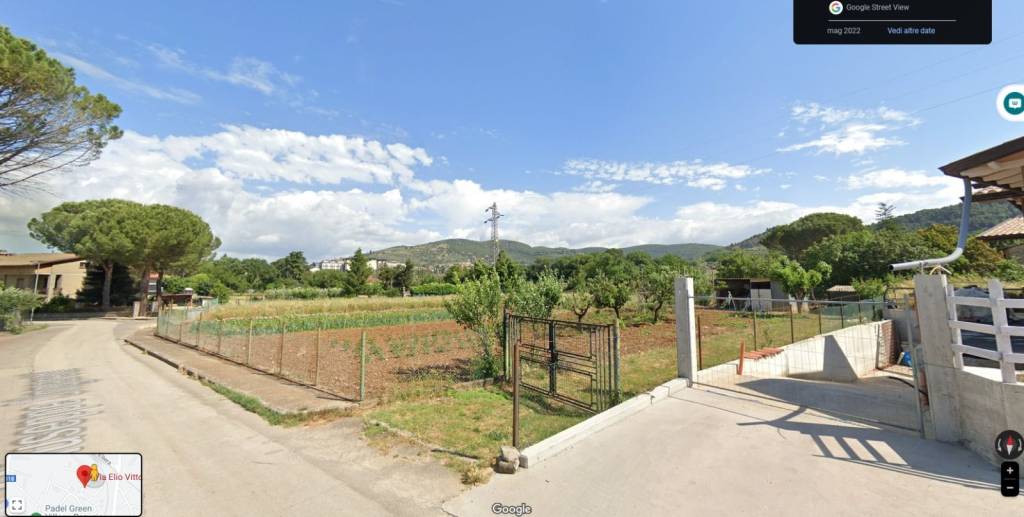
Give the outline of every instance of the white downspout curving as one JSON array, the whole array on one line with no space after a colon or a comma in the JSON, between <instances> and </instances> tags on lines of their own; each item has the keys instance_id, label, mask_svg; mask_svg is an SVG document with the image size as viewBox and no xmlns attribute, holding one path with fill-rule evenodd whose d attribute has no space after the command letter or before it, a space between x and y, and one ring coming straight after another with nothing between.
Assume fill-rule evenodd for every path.
<instances>
[{"instance_id":1,"label":"white downspout curving","mask_svg":"<svg viewBox=\"0 0 1024 517\"><path fill-rule=\"evenodd\" d=\"M890 265L890 271L900 271L916 269L924 270L924 268L943 265L950 263L958 259L963 253L968 235L968 231L970 215L970 210L972 198L972 187L969 179L964 179L964 193L961 218L958 241L956 249L950 254L945 257L907 262Z\"/></svg>"}]
</instances>

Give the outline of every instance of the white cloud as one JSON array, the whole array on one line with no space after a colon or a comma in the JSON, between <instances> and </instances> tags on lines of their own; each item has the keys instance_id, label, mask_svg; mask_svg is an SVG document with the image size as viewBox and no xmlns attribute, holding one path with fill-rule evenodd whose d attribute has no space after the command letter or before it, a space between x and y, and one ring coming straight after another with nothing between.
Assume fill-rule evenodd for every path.
<instances>
[{"instance_id":1,"label":"white cloud","mask_svg":"<svg viewBox=\"0 0 1024 517\"><path fill-rule=\"evenodd\" d=\"M929 174L924 171L910 171L899 169L891 168L889 169L874 170L846 177L844 181L849 189L913 189L930 188L930 189L962 185L962 181L940 174Z\"/></svg>"},{"instance_id":2,"label":"white cloud","mask_svg":"<svg viewBox=\"0 0 1024 517\"><path fill-rule=\"evenodd\" d=\"M826 106L816 103L802 103L794 106L791 110L791 118L803 126L805 130L812 123L819 123L817 138L779 148L779 152L791 152L811 149L816 154L830 153L835 155L852 154L862 155L869 152L906 144L901 139L883 135L897 130L918 125L921 121L909 113L882 106L875 109L848 109Z\"/></svg>"},{"instance_id":3,"label":"white cloud","mask_svg":"<svg viewBox=\"0 0 1024 517\"><path fill-rule=\"evenodd\" d=\"M139 93L160 100L168 100L184 104L193 104L201 100L200 96L187 90L175 88L159 88L140 82L130 80L116 75L98 66L72 56L58 52L51 52L52 56L73 68L77 72L99 80L106 81L123 90L135 93Z\"/></svg>"},{"instance_id":4,"label":"white cloud","mask_svg":"<svg viewBox=\"0 0 1024 517\"><path fill-rule=\"evenodd\" d=\"M239 256L279 257L292 250L304 250L310 259L349 254L357 247L369 249L455 237L486 239L485 208L495 201L503 213L501 237L547 246L625 246L647 243L701 242L727 244L818 210L838 211L871 220L877 202L895 203L898 213L951 204L959 193L957 187L922 178L918 171L875 171L846 181L851 188L877 189L840 206L810 206L770 201L742 203L697 203L676 207L666 215L657 215L652 198L615 192L607 179L589 179L589 192L548 192L488 188L470 179L434 180L417 177L435 159L426 150L399 143L386 143L341 135L309 135L301 132L226 125L221 131L209 135L153 137L131 132L108 146L100 158L85 168L47 178L46 189L55 195L35 193L32 198L0 197L0 247L16 250L33 249L24 232L27 220L62 201L114 197L182 206L204 217L224 243L220 251ZM708 166L717 173L692 176L668 174L669 181L726 181L752 173L723 166ZM625 167L622 176L643 175ZM663 182L654 170L645 173Z\"/></svg>"},{"instance_id":5,"label":"white cloud","mask_svg":"<svg viewBox=\"0 0 1024 517\"><path fill-rule=\"evenodd\" d=\"M163 65L194 75L249 88L257 91L265 95L271 95L296 84L300 79L299 77L282 71L269 62L252 57L235 57L226 70L218 70L197 65L188 61L184 57L184 52L170 49L157 45L150 45L146 47Z\"/></svg>"},{"instance_id":6,"label":"white cloud","mask_svg":"<svg viewBox=\"0 0 1024 517\"><path fill-rule=\"evenodd\" d=\"M700 160L665 162L623 162L583 159L576 159L565 162L562 172L592 180L640 182L659 185L684 184L691 187L714 190L722 190L730 180L736 180L767 172L770 169L757 169L744 165L735 165L723 162L713 163L706 163Z\"/></svg>"}]
</instances>

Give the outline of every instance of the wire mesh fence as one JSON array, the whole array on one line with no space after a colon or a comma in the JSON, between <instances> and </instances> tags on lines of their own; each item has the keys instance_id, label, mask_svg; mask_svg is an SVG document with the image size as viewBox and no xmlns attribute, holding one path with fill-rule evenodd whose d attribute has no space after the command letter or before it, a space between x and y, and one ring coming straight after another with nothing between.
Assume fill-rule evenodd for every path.
<instances>
[{"instance_id":1,"label":"wire mesh fence","mask_svg":"<svg viewBox=\"0 0 1024 517\"><path fill-rule=\"evenodd\" d=\"M427 318L408 317L394 318L389 317L357 318L360 322L375 322L380 326L351 326L353 319L319 315L294 317L211 318L200 309L169 308L160 312L157 323L158 336L224 359L350 400L381 397L390 389L409 379L426 374L442 372L461 380L469 380L473 375L471 362L481 351L481 336L464 329L452 320L431 321Z\"/></svg>"},{"instance_id":2,"label":"wire mesh fence","mask_svg":"<svg viewBox=\"0 0 1024 517\"><path fill-rule=\"evenodd\" d=\"M801 375L821 366L823 346L828 337L818 337L883 319L884 302L877 300L843 302L833 301L821 301L761 300L766 303L753 304L731 298L697 297L696 313L699 368L703 380L712 383L732 382L744 375L785 376L790 374ZM870 357L871 365L875 364L879 341L878 330L865 327L863 336L860 330L849 333L848 340L863 345L854 345L856 357ZM860 371L861 364L851 365L851 370ZM807 341L815 341L812 345L805 346L799 345Z\"/></svg>"}]
</instances>

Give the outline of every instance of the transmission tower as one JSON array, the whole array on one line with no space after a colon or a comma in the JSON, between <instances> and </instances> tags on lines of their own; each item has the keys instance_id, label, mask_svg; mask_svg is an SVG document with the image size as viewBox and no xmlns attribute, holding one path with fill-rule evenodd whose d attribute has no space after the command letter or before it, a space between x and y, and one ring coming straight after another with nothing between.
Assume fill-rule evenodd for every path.
<instances>
[{"instance_id":1,"label":"transmission tower","mask_svg":"<svg viewBox=\"0 0 1024 517\"><path fill-rule=\"evenodd\" d=\"M492 258L493 263L496 264L500 249L498 227L498 219L504 216L499 211L496 202L485 210L485 212L490 212L490 217L483 223L492 225L491 226Z\"/></svg>"}]
</instances>

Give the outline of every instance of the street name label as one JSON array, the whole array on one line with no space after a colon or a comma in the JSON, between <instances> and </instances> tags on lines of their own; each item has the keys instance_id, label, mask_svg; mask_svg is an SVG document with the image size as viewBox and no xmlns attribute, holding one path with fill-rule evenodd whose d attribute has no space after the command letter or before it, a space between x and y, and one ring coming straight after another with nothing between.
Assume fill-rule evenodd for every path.
<instances>
[{"instance_id":1,"label":"street name label","mask_svg":"<svg viewBox=\"0 0 1024 517\"><path fill-rule=\"evenodd\" d=\"M5 457L5 516L47 515L142 516L142 456L138 453L8 453Z\"/></svg>"},{"instance_id":2,"label":"street name label","mask_svg":"<svg viewBox=\"0 0 1024 517\"><path fill-rule=\"evenodd\" d=\"M992 39L992 0L931 0L859 1L794 0L794 42L798 44L990 44Z\"/></svg>"}]
</instances>

